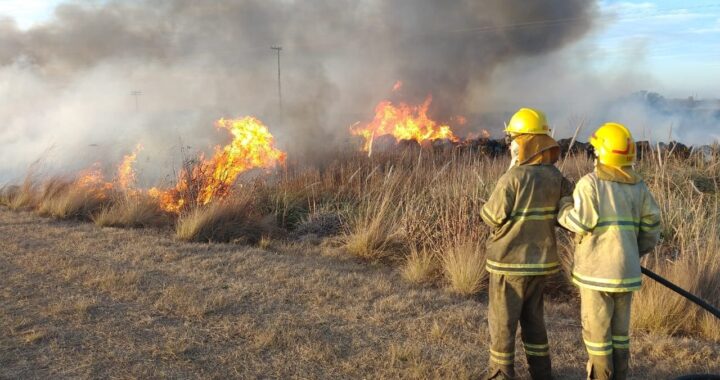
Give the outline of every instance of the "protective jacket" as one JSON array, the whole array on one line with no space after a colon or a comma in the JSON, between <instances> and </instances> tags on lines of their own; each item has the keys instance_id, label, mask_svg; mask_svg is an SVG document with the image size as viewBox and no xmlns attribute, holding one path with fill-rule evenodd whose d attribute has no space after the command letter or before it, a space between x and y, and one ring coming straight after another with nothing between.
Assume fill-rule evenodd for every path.
<instances>
[{"instance_id":1,"label":"protective jacket","mask_svg":"<svg viewBox=\"0 0 720 380\"><path fill-rule=\"evenodd\" d=\"M577 234L573 274L573 281L576 285L590 289L609 292L623 292L639 290L641 283L640 256L653 248L659 240L660 226L660 209L645 184L635 172L628 168L619 169L598 164L595 171L581 178L576 185L572 198L567 197L561 200L558 222L564 227Z\"/></svg>"},{"instance_id":2,"label":"protective jacket","mask_svg":"<svg viewBox=\"0 0 720 380\"><path fill-rule=\"evenodd\" d=\"M555 273L560 269L556 249L555 229L557 212L557 203L564 194L570 195L570 185L553 163L559 158L559 148L553 139L544 135L526 135L518 137L520 142L518 160L519 166L513 166L500 178L493 192L481 212L482 219L494 229L488 242L486 268L491 273L510 275L545 275Z\"/></svg>"}]
</instances>

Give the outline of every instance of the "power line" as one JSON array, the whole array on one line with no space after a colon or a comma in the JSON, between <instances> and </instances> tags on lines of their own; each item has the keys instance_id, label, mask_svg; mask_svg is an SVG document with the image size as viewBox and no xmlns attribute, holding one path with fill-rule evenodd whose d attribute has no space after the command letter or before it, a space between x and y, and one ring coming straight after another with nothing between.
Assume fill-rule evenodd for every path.
<instances>
[{"instance_id":1,"label":"power line","mask_svg":"<svg viewBox=\"0 0 720 380\"><path fill-rule=\"evenodd\" d=\"M278 101L279 113L281 120L282 118L282 103L281 80L281 76L280 53L283 47L279 46L271 46L271 49L276 51L277 53L277 62L278 80L277 78L278 86Z\"/></svg>"},{"instance_id":2,"label":"power line","mask_svg":"<svg viewBox=\"0 0 720 380\"><path fill-rule=\"evenodd\" d=\"M136 112L139 111L139 97L144 94L141 91L135 90L131 92L131 96L133 96L135 101L135 106Z\"/></svg>"}]
</instances>

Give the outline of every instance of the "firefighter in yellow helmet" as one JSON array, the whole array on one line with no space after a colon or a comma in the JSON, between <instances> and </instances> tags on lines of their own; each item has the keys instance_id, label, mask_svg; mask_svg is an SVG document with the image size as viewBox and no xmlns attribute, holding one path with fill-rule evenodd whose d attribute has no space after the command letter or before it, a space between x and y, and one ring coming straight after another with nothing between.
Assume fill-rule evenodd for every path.
<instances>
[{"instance_id":1,"label":"firefighter in yellow helmet","mask_svg":"<svg viewBox=\"0 0 720 380\"><path fill-rule=\"evenodd\" d=\"M524 348L532 379L551 379L551 367L548 340L544 321L543 296L546 277L560 270L556 248L555 229L558 203L562 196L570 194L570 185L554 165L560 155L559 145L549 134L549 128L544 114L538 110L522 108L513 116L507 126L506 131L512 140L513 164L500 179L489 199L481 211L482 220L494 229L487 245L486 268L490 274L489 285L489 310L488 320L491 340L488 379L514 379L515 338L518 322L521 327Z\"/></svg>"},{"instance_id":2,"label":"firefighter in yellow helmet","mask_svg":"<svg viewBox=\"0 0 720 380\"><path fill-rule=\"evenodd\" d=\"M656 202L643 181L633 169L636 147L629 130L621 124L607 122L592 135L589 142L594 148L597 159L594 172L585 176L578 181L572 197L563 198L560 203L559 224L576 234L576 243L572 281L580 288L583 337L589 356L587 368L589 379L623 379L627 377L629 354L629 329L632 292L640 289L641 283L640 256L652 250L659 240L660 222L660 212Z\"/></svg>"}]
</instances>

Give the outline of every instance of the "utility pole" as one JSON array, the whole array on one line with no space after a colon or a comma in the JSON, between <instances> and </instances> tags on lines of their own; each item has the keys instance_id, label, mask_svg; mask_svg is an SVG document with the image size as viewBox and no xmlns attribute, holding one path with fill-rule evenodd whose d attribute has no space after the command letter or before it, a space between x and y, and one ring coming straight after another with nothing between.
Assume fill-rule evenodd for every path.
<instances>
[{"instance_id":1,"label":"utility pole","mask_svg":"<svg viewBox=\"0 0 720 380\"><path fill-rule=\"evenodd\" d=\"M135 90L131 92L131 96L133 96L135 101L136 111L136 112L139 111L139 95L140 97L143 93L141 91Z\"/></svg>"},{"instance_id":2,"label":"utility pole","mask_svg":"<svg viewBox=\"0 0 720 380\"><path fill-rule=\"evenodd\" d=\"M280 118L282 119L282 104L281 81L281 74L280 57L280 53L283 47L279 46L271 46L271 49L276 51L277 53L277 58L278 80L278 102Z\"/></svg>"}]
</instances>

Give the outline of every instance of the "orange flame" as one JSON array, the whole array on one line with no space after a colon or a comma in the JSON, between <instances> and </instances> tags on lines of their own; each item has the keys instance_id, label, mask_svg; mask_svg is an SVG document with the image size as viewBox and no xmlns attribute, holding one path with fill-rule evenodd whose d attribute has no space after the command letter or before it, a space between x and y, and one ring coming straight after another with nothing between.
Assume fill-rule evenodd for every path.
<instances>
[{"instance_id":1,"label":"orange flame","mask_svg":"<svg viewBox=\"0 0 720 380\"><path fill-rule=\"evenodd\" d=\"M190 170L181 171L176 187L168 190L150 189L148 193L159 200L164 210L178 213L191 201L199 205L207 204L213 200L227 196L236 179L241 173L254 168L262 168L269 169L279 164L283 164L287 155L274 147L274 138L265 125L259 120L253 117L246 117L241 119L220 120L216 123L216 127L228 130L233 136L232 142L224 147L216 147L214 156L207 160L201 155L198 163ZM191 189L190 185L197 185L198 189Z\"/></svg>"},{"instance_id":2,"label":"orange flame","mask_svg":"<svg viewBox=\"0 0 720 380\"><path fill-rule=\"evenodd\" d=\"M107 183L105 182L100 163L96 162L88 168L78 173L75 183L81 187L93 189L102 188L106 187Z\"/></svg>"},{"instance_id":3,"label":"orange flame","mask_svg":"<svg viewBox=\"0 0 720 380\"><path fill-rule=\"evenodd\" d=\"M117 180L119 187L123 190L127 191L133 188L135 184L136 180L136 175L133 166L136 161L138 152L143 149L143 145L138 144L135 149L131 154L125 155L121 163L118 167L117 176Z\"/></svg>"},{"instance_id":4,"label":"orange flame","mask_svg":"<svg viewBox=\"0 0 720 380\"><path fill-rule=\"evenodd\" d=\"M89 168L79 172L75 180L75 184L79 187L87 189L91 193L99 199L103 199L107 197L106 191L109 191L113 189L113 184L105 181L100 162L96 162Z\"/></svg>"},{"instance_id":5,"label":"orange flame","mask_svg":"<svg viewBox=\"0 0 720 380\"><path fill-rule=\"evenodd\" d=\"M379 136L392 135L397 141L404 140L414 140L420 143L441 139L447 139L455 142L459 141L452 131L449 125L441 124L428 117L427 112L433 98L429 95L421 106L412 106L401 102L397 107L391 101L383 101L376 107L374 120L365 126L357 124L351 127L351 134L364 137L363 151L371 152L373 140Z\"/></svg>"},{"instance_id":6,"label":"orange flame","mask_svg":"<svg viewBox=\"0 0 720 380\"><path fill-rule=\"evenodd\" d=\"M392 89L393 92L399 91L402 87L403 86L403 82L399 80L397 80Z\"/></svg>"}]
</instances>

